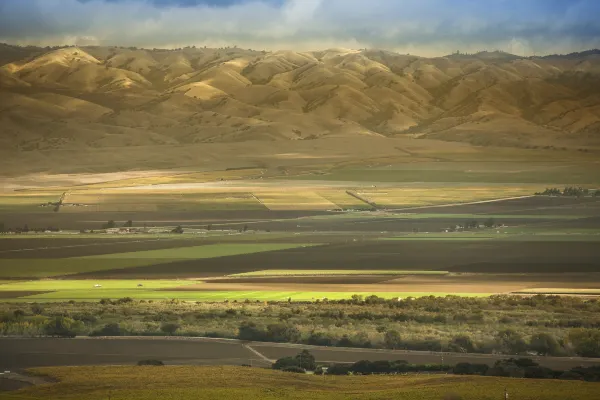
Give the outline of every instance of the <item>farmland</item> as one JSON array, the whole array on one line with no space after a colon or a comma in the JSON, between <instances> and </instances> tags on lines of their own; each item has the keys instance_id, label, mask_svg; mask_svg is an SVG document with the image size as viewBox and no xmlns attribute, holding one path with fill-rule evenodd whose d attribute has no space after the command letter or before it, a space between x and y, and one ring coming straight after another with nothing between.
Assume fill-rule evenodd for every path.
<instances>
[{"instance_id":1,"label":"farmland","mask_svg":"<svg viewBox=\"0 0 600 400\"><path fill-rule=\"evenodd\" d=\"M444 189L446 203L400 210L340 212L326 211L345 190L317 186L300 197L294 197L305 184L274 192L270 182L257 183L236 181L228 197L209 187L204 194L188 192L177 197L197 203L202 197L225 202L251 197L263 207L258 209L186 209L179 200L168 203L169 192L161 185L149 195L132 187L105 189L114 191L120 205L169 204L158 211L118 211L87 210L79 212L45 211L43 215L54 223L65 221L87 233L3 235L0 241L0 278L8 280L46 279L32 285L2 284L2 298L12 301L57 301L128 297L145 300L170 298L195 301L254 300L285 300L310 301L321 298L340 299L355 294L375 294L384 298L452 294L479 296L500 293L541 293L540 288L551 292L593 294L599 287L600 201L596 198L570 198L530 196L494 201L476 201L488 197L490 185L473 188L450 185ZM113 217L118 225L131 218L142 234L112 235L88 232ZM100 290L87 290L96 281L119 282L164 279L164 287L114 287L105 284ZM370 188L368 194L394 194L386 204L397 205L402 188ZM178 225L184 228L184 234L144 233L144 229L169 230ZM455 227L476 221L476 228L454 231ZM404 193L431 193L431 188L424 186ZM74 191L93 192L100 189L93 187ZM187 285L171 284L182 280L196 283ZM14 213L6 217L21 218L24 214ZM37 211L30 216L35 219L43 211ZM84 287L77 287L77 280L85 282ZM406 204L415 204L408 194ZM454 204L458 200L470 200L464 204ZM496 227L484 227L490 220Z\"/></svg>"}]
</instances>

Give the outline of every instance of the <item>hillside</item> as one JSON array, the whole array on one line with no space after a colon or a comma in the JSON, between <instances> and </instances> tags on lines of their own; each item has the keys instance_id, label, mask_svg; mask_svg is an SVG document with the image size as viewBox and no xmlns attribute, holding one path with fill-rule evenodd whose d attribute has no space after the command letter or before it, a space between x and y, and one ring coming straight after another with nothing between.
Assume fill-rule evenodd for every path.
<instances>
[{"instance_id":1,"label":"hillside","mask_svg":"<svg viewBox=\"0 0 600 400\"><path fill-rule=\"evenodd\" d=\"M326 376L304 375L258 368L236 367L171 366L161 367L108 366L74 367L40 368L32 371L43 377L48 376L60 382L26 388L18 393L24 398L67 399L79 399L84 391L89 398L99 398L142 399L220 399L227 398L260 399L362 399L366 400L397 399L441 399L488 400L502 398L506 389L512 396L525 400L579 399L584 400L596 398L598 384L594 382L466 376L436 375L378 376ZM4 398L17 398L8 394Z\"/></svg>"},{"instance_id":2,"label":"hillside","mask_svg":"<svg viewBox=\"0 0 600 400\"><path fill-rule=\"evenodd\" d=\"M2 127L1 149L22 152L168 145L185 146L200 143L227 143L251 141L300 141L328 138L353 140L359 138L407 137L464 142L478 145L528 148L553 146L577 148L600 145L600 55L595 51L558 56L523 58L500 52L484 52L472 55L455 54L437 58L426 58L383 51L333 49L302 53L290 51L263 52L233 48L218 49L188 48L173 50L151 50L109 47L79 47L43 48L0 45L0 123Z\"/></svg>"}]
</instances>

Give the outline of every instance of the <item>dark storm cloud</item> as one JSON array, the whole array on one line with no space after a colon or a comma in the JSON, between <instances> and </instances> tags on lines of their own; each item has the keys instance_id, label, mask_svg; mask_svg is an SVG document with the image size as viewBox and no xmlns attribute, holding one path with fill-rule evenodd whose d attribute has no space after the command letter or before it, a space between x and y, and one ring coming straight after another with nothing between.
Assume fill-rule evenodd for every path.
<instances>
[{"instance_id":1,"label":"dark storm cloud","mask_svg":"<svg viewBox=\"0 0 600 400\"><path fill-rule=\"evenodd\" d=\"M600 46L600 1L594 0L308 0L0 0L0 40L25 44L88 43L151 47L176 47L190 45L236 45L259 49L266 48L319 49L325 47L379 47L425 55L442 54L457 50L466 51L502 49L520 54L566 52Z\"/></svg>"}]
</instances>

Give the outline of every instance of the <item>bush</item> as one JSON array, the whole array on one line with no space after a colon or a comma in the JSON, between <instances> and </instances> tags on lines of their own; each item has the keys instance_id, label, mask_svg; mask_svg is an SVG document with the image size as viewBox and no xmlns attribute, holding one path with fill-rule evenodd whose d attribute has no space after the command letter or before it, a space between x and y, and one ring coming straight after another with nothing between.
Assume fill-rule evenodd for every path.
<instances>
[{"instance_id":1,"label":"bush","mask_svg":"<svg viewBox=\"0 0 600 400\"><path fill-rule=\"evenodd\" d=\"M311 345L326 346L331 346L335 343L334 342L333 338L328 335L327 333L321 332L314 332L310 334L310 335L307 339L307 343Z\"/></svg>"},{"instance_id":2,"label":"bush","mask_svg":"<svg viewBox=\"0 0 600 400\"><path fill-rule=\"evenodd\" d=\"M272 369L275 369L282 370L282 369L294 366L299 366L299 364L298 360L294 357L284 357L279 359L273 364L272 365Z\"/></svg>"},{"instance_id":3,"label":"bush","mask_svg":"<svg viewBox=\"0 0 600 400\"><path fill-rule=\"evenodd\" d=\"M600 330L578 328L580 329L574 329L568 333L567 339L573 347L575 352L579 355L585 357L600 357Z\"/></svg>"},{"instance_id":4,"label":"bush","mask_svg":"<svg viewBox=\"0 0 600 400\"><path fill-rule=\"evenodd\" d=\"M401 348L402 344L401 336L400 335L398 331L394 330L389 330L385 333L384 338L384 344L386 348L391 349L396 349Z\"/></svg>"},{"instance_id":5,"label":"bush","mask_svg":"<svg viewBox=\"0 0 600 400\"><path fill-rule=\"evenodd\" d=\"M477 364L465 362L461 362L456 364L453 368L452 373L459 375L485 375L490 367L486 364Z\"/></svg>"},{"instance_id":6,"label":"bush","mask_svg":"<svg viewBox=\"0 0 600 400\"><path fill-rule=\"evenodd\" d=\"M294 357L284 357L277 360L272 366L273 369L283 370L287 368L296 367L303 369L304 371L309 370L316 370L316 364L314 356L307 350L303 350L298 354Z\"/></svg>"},{"instance_id":7,"label":"bush","mask_svg":"<svg viewBox=\"0 0 600 400\"><path fill-rule=\"evenodd\" d=\"M40 305L38 304L32 304L31 307L31 312L35 315L40 315L44 312L44 308Z\"/></svg>"},{"instance_id":8,"label":"bush","mask_svg":"<svg viewBox=\"0 0 600 400\"><path fill-rule=\"evenodd\" d=\"M529 366L524 369L524 378L543 379L552 379L556 377L556 373L552 370L548 368L539 366Z\"/></svg>"},{"instance_id":9,"label":"bush","mask_svg":"<svg viewBox=\"0 0 600 400\"><path fill-rule=\"evenodd\" d=\"M533 335L530 341L530 348L539 354L544 356L548 355L553 356L562 354L562 349L555 337L550 334L546 333L539 333L534 335Z\"/></svg>"},{"instance_id":10,"label":"bush","mask_svg":"<svg viewBox=\"0 0 600 400\"><path fill-rule=\"evenodd\" d=\"M294 326L283 324L271 324L267 326L266 336L263 340L267 340L277 342L296 342L300 340L301 335L299 330Z\"/></svg>"},{"instance_id":11,"label":"bush","mask_svg":"<svg viewBox=\"0 0 600 400\"><path fill-rule=\"evenodd\" d=\"M346 365L340 364L334 364L328 367L327 374L334 375L348 375L350 372L350 367Z\"/></svg>"},{"instance_id":12,"label":"bush","mask_svg":"<svg viewBox=\"0 0 600 400\"><path fill-rule=\"evenodd\" d=\"M300 367L306 370L315 370L316 366L316 361L314 356L307 350L304 350L298 354L295 358L297 362Z\"/></svg>"},{"instance_id":13,"label":"bush","mask_svg":"<svg viewBox=\"0 0 600 400\"><path fill-rule=\"evenodd\" d=\"M583 380L583 376L580 374L576 372L572 371L566 371L564 372L558 376L558 379L565 380Z\"/></svg>"},{"instance_id":14,"label":"bush","mask_svg":"<svg viewBox=\"0 0 600 400\"><path fill-rule=\"evenodd\" d=\"M159 360L150 359L146 360L142 360L138 361L137 365L140 366L163 366L165 365L164 362L163 362Z\"/></svg>"},{"instance_id":15,"label":"bush","mask_svg":"<svg viewBox=\"0 0 600 400\"><path fill-rule=\"evenodd\" d=\"M116 323L111 323L107 324L103 327L90 333L90 336L120 336L124 333L121 330L120 325Z\"/></svg>"},{"instance_id":16,"label":"bush","mask_svg":"<svg viewBox=\"0 0 600 400\"><path fill-rule=\"evenodd\" d=\"M54 318L47 322L44 328L44 332L46 335L53 336L73 338L77 335L74 329L75 321L69 318L59 316Z\"/></svg>"},{"instance_id":17,"label":"bush","mask_svg":"<svg viewBox=\"0 0 600 400\"><path fill-rule=\"evenodd\" d=\"M179 324L175 323L163 323L160 328L162 332L166 333L168 335L173 336L180 327Z\"/></svg>"},{"instance_id":18,"label":"bush","mask_svg":"<svg viewBox=\"0 0 600 400\"><path fill-rule=\"evenodd\" d=\"M288 366L290 367L283 368L282 371L287 372L298 373L305 374L306 372L306 370L298 366Z\"/></svg>"},{"instance_id":19,"label":"bush","mask_svg":"<svg viewBox=\"0 0 600 400\"><path fill-rule=\"evenodd\" d=\"M452 339L448 346L448 350L454 352L468 353L472 353L476 351L476 345L469 336L465 335L461 335Z\"/></svg>"},{"instance_id":20,"label":"bush","mask_svg":"<svg viewBox=\"0 0 600 400\"><path fill-rule=\"evenodd\" d=\"M238 328L238 338L242 340L259 340L257 341L263 340L264 336L264 331L257 327L257 325L253 322L244 321Z\"/></svg>"}]
</instances>

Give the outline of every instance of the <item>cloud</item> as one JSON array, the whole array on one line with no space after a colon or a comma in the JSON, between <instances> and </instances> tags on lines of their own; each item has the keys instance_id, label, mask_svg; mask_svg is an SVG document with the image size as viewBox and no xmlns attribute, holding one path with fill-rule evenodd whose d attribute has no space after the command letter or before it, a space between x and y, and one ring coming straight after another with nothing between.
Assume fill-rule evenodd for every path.
<instances>
[{"instance_id":1,"label":"cloud","mask_svg":"<svg viewBox=\"0 0 600 400\"><path fill-rule=\"evenodd\" d=\"M470 52L484 49L513 51L524 55L576 51L595 47L600 40L600 23L595 16L600 14L600 2L595 0L277 0L0 0L0 40L11 43L44 45L65 44L93 44L149 47L214 46L237 45L245 48L314 50L329 47L382 48L426 56L447 54L457 50Z\"/></svg>"}]
</instances>

